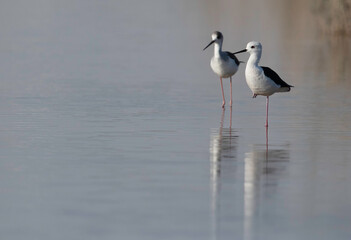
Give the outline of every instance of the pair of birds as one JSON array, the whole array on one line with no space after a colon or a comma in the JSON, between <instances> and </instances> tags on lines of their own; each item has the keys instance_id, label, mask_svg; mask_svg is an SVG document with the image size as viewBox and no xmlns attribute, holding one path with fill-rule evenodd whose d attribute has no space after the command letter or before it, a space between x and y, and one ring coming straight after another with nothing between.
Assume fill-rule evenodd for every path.
<instances>
[{"instance_id":1,"label":"pair of birds","mask_svg":"<svg viewBox=\"0 0 351 240\"><path fill-rule=\"evenodd\" d=\"M214 43L214 55L211 60L211 68L220 78L223 101L222 107L224 108L225 104L225 100L223 88L222 78L230 78L230 106L232 106L232 76L236 73L241 62L236 58L235 54L244 52L248 52L250 56L246 66L245 75L247 84L253 93L253 99L258 95L266 96L266 122L265 126L268 127L268 116L269 96L277 92L289 92L292 86L283 81L276 72L267 67L259 66L258 64L260 60L262 52L262 47L261 43L253 41L248 43L245 49L234 53L222 51L223 37L222 32L215 31L212 35L212 41L202 50L204 50Z\"/></svg>"}]
</instances>

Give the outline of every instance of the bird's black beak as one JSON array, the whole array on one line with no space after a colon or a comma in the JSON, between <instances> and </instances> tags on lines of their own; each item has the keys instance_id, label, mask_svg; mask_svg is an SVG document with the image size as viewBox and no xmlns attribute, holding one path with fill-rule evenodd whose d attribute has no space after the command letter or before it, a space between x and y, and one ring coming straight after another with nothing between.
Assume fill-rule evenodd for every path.
<instances>
[{"instance_id":1,"label":"bird's black beak","mask_svg":"<svg viewBox=\"0 0 351 240\"><path fill-rule=\"evenodd\" d=\"M242 52L247 52L247 49L246 49L239 51L232 54L244 53Z\"/></svg>"},{"instance_id":2,"label":"bird's black beak","mask_svg":"<svg viewBox=\"0 0 351 240\"><path fill-rule=\"evenodd\" d=\"M211 41L203 50L204 50L209 47L209 46L215 42L215 40Z\"/></svg>"}]
</instances>

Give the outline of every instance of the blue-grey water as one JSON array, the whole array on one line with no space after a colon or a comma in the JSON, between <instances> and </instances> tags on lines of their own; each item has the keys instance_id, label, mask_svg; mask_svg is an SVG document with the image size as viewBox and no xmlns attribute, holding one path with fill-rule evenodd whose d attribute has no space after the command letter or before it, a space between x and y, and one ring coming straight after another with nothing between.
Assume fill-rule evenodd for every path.
<instances>
[{"instance_id":1,"label":"blue-grey water","mask_svg":"<svg viewBox=\"0 0 351 240\"><path fill-rule=\"evenodd\" d=\"M222 239L351 240L351 43L349 38L332 38L319 33L309 3L301 0L292 2L274 0L256 1L138 1L134 0L102 1L61 1L2 1L0 12L0 238L8 240L115 239ZM203 50L215 29L224 33L224 49L234 51L243 49L248 41L257 40L263 43L262 65L271 66L290 84L295 86L290 93L275 94L270 99L270 126L267 133L264 127L265 115L265 97L252 98L244 77L245 63L233 79L234 106L222 112L219 79L212 73L209 64L213 49ZM229 101L229 82L224 80L225 94ZM242 62L248 59L247 54L237 55Z\"/></svg>"}]
</instances>

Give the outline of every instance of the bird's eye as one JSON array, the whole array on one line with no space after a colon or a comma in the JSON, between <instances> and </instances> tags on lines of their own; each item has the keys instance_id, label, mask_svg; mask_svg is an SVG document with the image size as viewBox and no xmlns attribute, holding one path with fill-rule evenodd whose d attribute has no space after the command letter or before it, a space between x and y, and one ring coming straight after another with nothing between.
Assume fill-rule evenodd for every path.
<instances>
[{"instance_id":1,"label":"bird's eye","mask_svg":"<svg viewBox=\"0 0 351 240\"><path fill-rule=\"evenodd\" d=\"M256 47L255 46L251 46L252 49Z\"/></svg>"}]
</instances>

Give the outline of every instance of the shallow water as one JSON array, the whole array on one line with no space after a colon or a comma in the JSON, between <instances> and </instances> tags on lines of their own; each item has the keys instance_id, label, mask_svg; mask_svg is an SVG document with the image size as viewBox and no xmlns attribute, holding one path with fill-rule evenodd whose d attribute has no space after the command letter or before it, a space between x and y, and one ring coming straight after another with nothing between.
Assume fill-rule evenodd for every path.
<instances>
[{"instance_id":1,"label":"shallow water","mask_svg":"<svg viewBox=\"0 0 351 240\"><path fill-rule=\"evenodd\" d=\"M0 73L2 84L0 91L0 193L0 235L2 239L293 239L350 239L351 205L351 153L350 40L330 38L318 35L306 1L296 1L293 6L281 1L239 1L235 2L171 1L45 1L6 2L1 10ZM250 40L260 40L263 45L262 65L270 66L295 88L289 93L274 94L270 99L270 126L267 133L264 127L265 115L265 100L262 96L253 100L244 80L244 64L233 79L234 107L222 110L219 81L208 66L213 49L202 52L214 29L224 32L224 50L242 50ZM224 81L226 96L230 85ZM246 62L248 55L237 56Z\"/></svg>"}]
</instances>

